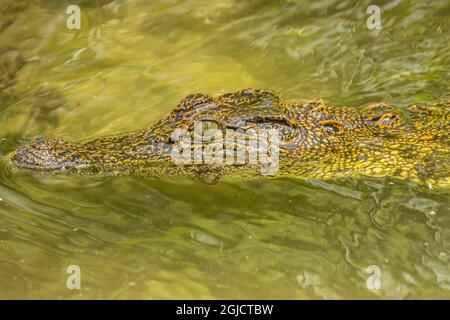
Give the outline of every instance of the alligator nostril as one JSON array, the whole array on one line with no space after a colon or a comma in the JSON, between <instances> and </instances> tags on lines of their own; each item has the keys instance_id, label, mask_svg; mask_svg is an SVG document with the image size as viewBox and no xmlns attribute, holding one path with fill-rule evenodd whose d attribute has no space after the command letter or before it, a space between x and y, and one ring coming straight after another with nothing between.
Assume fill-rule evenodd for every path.
<instances>
[{"instance_id":1,"label":"alligator nostril","mask_svg":"<svg viewBox=\"0 0 450 320\"><path fill-rule=\"evenodd\" d=\"M11 158L11 159L16 165L20 166L24 165L27 161L30 148L30 146L26 145L28 146L24 146L15 151Z\"/></svg>"},{"instance_id":2,"label":"alligator nostril","mask_svg":"<svg viewBox=\"0 0 450 320\"><path fill-rule=\"evenodd\" d=\"M54 169L60 167L62 164L63 159L59 157L57 152L55 152L53 148L55 147L57 140L47 139L43 138L39 138L28 144L21 147L12 155L11 160L14 164L21 168L42 169Z\"/></svg>"},{"instance_id":3,"label":"alligator nostril","mask_svg":"<svg viewBox=\"0 0 450 320\"><path fill-rule=\"evenodd\" d=\"M31 148L35 148L40 149L46 145L46 143L47 143L45 138L38 138L34 140L30 145Z\"/></svg>"}]
</instances>

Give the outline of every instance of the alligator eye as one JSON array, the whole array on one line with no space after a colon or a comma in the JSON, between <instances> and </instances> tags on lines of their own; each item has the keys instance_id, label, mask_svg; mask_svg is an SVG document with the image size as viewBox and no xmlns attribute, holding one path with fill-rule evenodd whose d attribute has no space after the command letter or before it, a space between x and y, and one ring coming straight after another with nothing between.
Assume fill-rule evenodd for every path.
<instances>
[{"instance_id":1,"label":"alligator eye","mask_svg":"<svg viewBox=\"0 0 450 320\"><path fill-rule=\"evenodd\" d=\"M394 128L400 125L402 121L402 119L397 115L390 113L383 114L385 115L373 117L370 121L377 125L381 128Z\"/></svg>"},{"instance_id":2,"label":"alligator eye","mask_svg":"<svg viewBox=\"0 0 450 320\"><path fill-rule=\"evenodd\" d=\"M323 120L318 123L330 132L341 133L344 129L341 123L338 122L334 120Z\"/></svg>"},{"instance_id":3,"label":"alligator eye","mask_svg":"<svg viewBox=\"0 0 450 320\"><path fill-rule=\"evenodd\" d=\"M199 121L195 123L194 130L194 136L198 138L203 137L208 137L215 136L218 131L220 128L218 123L214 121L206 120L202 120L204 121Z\"/></svg>"},{"instance_id":4,"label":"alligator eye","mask_svg":"<svg viewBox=\"0 0 450 320\"><path fill-rule=\"evenodd\" d=\"M211 121L202 121L202 131L205 132L205 131L213 129L214 130L218 130L219 128L219 126L217 122Z\"/></svg>"},{"instance_id":5,"label":"alligator eye","mask_svg":"<svg viewBox=\"0 0 450 320\"><path fill-rule=\"evenodd\" d=\"M201 129L202 132L205 132L209 130L219 130L219 125L217 122L208 120L204 120L200 121L196 121L194 126L194 130L198 133Z\"/></svg>"}]
</instances>

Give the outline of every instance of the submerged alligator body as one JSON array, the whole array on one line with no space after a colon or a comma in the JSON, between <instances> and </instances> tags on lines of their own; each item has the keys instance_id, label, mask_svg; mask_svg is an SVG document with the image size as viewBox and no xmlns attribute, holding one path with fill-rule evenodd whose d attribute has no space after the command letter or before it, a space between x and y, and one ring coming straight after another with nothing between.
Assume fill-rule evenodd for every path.
<instances>
[{"instance_id":1,"label":"submerged alligator body","mask_svg":"<svg viewBox=\"0 0 450 320\"><path fill-rule=\"evenodd\" d=\"M303 101L281 100L272 90L256 89L246 89L214 97L201 94L190 95L183 99L170 114L147 129L129 133L78 142L41 138L16 150L11 156L11 160L17 167L45 173L68 174L132 175L158 177L176 177L183 176L198 177L205 181L215 181L223 177L248 177L261 175L261 170L266 164L246 160L236 161L239 148L250 155L256 145L249 143L253 136L266 130L277 133L278 145L270 152L277 153L277 167L269 175L319 178L323 179L346 176L388 176L423 181L449 179L449 136L450 102L446 101L426 106L412 105L402 109L395 109L382 103L371 105L362 109L327 106L322 100ZM205 151L220 140L200 138L196 140L195 132L199 122L207 129L216 129L220 133L239 132L245 139L224 139L219 158L216 154L214 159L222 159L222 155L228 155L228 162L201 161L204 154L195 159L195 150ZM192 151L182 163L174 161L173 155L180 142L175 134L179 129L187 133L188 141L200 141L198 145L185 144L184 152Z\"/></svg>"}]
</instances>

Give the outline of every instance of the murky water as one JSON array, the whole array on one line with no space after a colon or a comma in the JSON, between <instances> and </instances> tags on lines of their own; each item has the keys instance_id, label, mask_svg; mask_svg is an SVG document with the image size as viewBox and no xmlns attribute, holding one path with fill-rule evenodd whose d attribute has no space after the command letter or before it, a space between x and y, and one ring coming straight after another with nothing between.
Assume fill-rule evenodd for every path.
<instances>
[{"instance_id":1,"label":"murky water","mask_svg":"<svg viewBox=\"0 0 450 320\"><path fill-rule=\"evenodd\" d=\"M207 185L192 181L161 181L145 178L66 177L38 176L25 172L9 172L2 161L0 172L0 298L376 298L450 298L450 234L449 189L387 179L341 179L332 181L277 179ZM378 1L382 9L382 30L369 30L366 25L368 1L237 1L12 1L3 1L0 8L0 48L18 49L26 61L3 88L0 97L0 157L37 136L80 139L144 128L169 112L186 94L197 92L216 94L248 87L272 88L286 98L322 98L335 104L358 108L378 100L400 105L450 99L449 1ZM81 30L66 29L66 6L78 3L81 9ZM81 270L81 290L69 290L66 286L68 265L78 265ZM370 265L380 271L381 290L370 290L370 275L366 271Z\"/></svg>"}]
</instances>

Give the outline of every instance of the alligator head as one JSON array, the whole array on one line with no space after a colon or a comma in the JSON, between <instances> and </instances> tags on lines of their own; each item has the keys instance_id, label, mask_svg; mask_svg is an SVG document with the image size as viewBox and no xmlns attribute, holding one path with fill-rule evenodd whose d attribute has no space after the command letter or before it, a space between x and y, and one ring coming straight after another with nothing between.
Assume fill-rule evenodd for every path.
<instances>
[{"instance_id":1,"label":"alligator head","mask_svg":"<svg viewBox=\"0 0 450 320\"><path fill-rule=\"evenodd\" d=\"M134 132L78 142L72 142L56 139L40 138L16 150L10 158L17 167L43 172L92 174L90 173L117 174L142 174L156 176L165 175L170 171L178 174L183 170L197 173L211 167L219 168L228 165L249 165L252 159L238 159L238 154L258 156L257 150L263 143L270 144L270 137L264 136L265 140L254 140L257 135L276 132L277 141L290 141L300 132L293 117L288 114L286 107L272 91L247 89L233 93L221 95L215 98L201 94L190 95L183 99L171 113L148 129ZM216 157L212 166L207 160L208 156L206 149L221 142L223 164ZM180 144L187 139L189 143L184 149L181 164L174 156L175 151L179 152ZM201 149L200 162L196 155L196 147ZM258 168L264 162L256 160L253 167ZM226 156L231 154L233 159L226 161ZM219 140L217 134L222 135ZM256 145L250 141L256 141Z\"/></svg>"}]
</instances>

